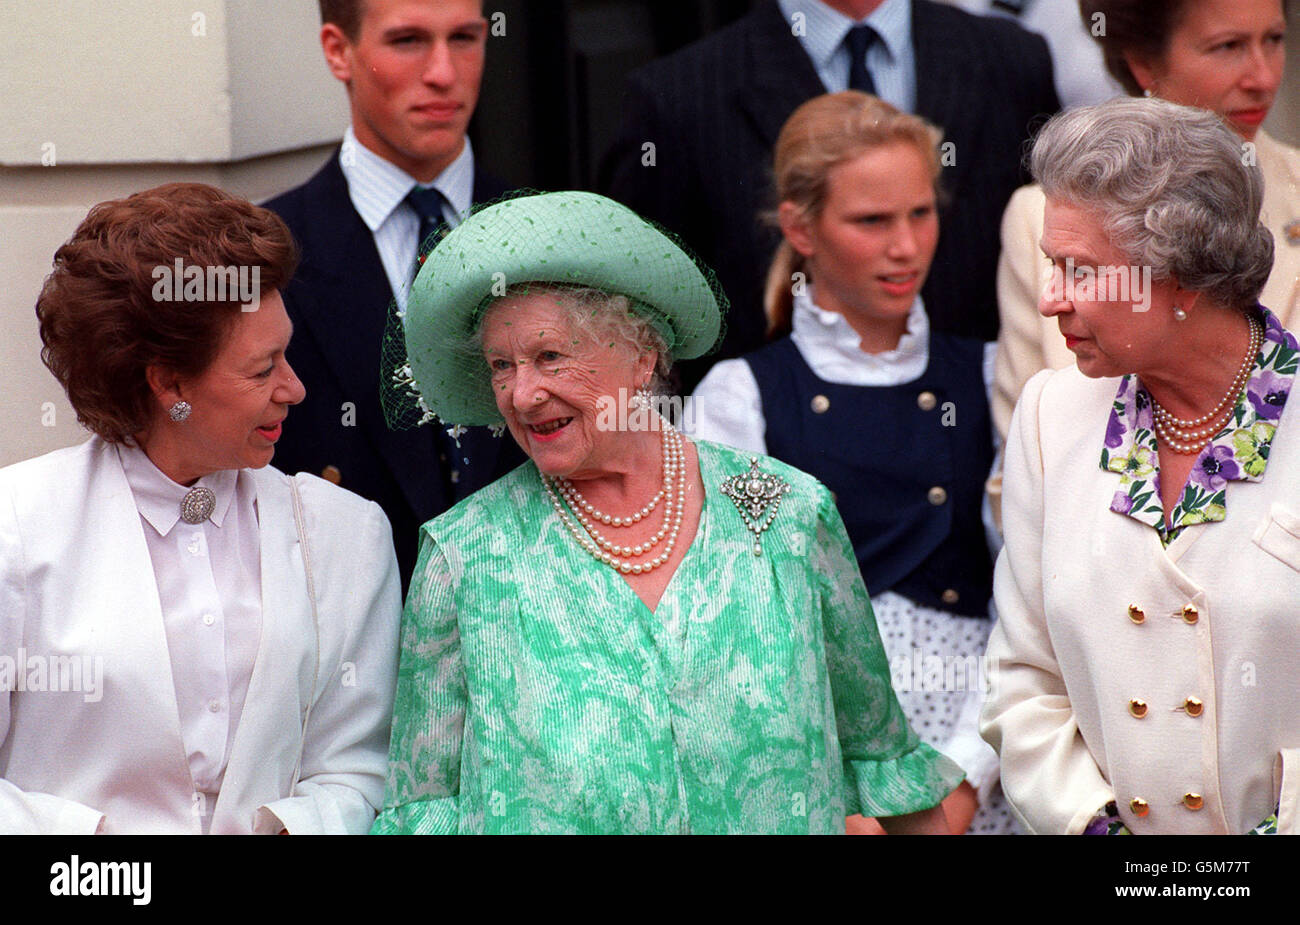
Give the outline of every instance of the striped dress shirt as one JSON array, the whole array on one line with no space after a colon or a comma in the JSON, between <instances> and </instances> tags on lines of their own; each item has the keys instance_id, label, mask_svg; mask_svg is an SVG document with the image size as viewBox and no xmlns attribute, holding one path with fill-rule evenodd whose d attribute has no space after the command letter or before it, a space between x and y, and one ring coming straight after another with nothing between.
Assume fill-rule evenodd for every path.
<instances>
[{"instance_id":1,"label":"striped dress shirt","mask_svg":"<svg viewBox=\"0 0 1300 925\"><path fill-rule=\"evenodd\" d=\"M418 182L403 170L360 144L350 125L345 133L340 154L340 167L348 184L350 198L357 212L372 233L385 272L399 309L404 312L418 252L419 215L403 200ZM474 160L470 139L466 137L462 153L429 184L441 192L451 207L444 206L444 217L454 227L471 206L474 177Z\"/></svg>"}]
</instances>

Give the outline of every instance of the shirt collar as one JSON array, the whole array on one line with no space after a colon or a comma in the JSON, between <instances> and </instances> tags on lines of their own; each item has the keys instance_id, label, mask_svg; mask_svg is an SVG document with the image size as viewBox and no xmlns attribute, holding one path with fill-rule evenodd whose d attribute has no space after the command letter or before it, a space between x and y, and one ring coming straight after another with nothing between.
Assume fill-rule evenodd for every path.
<instances>
[{"instance_id":1,"label":"shirt collar","mask_svg":"<svg viewBox=\"0 0 1300 925\"><path fill-rule=\"evenodd\" d=\"M1300 345L1269 310L1259 308L1265 327L1264 338L1256 364L1226 426L1200 451L1188 481L1209 501L1194 512L1176 511L1175 531L1191 522L1224 520L1225 506L1214 498L1228 481L1262 481L1267 465L1269 450L1294 381ZM1158 454L1150 396L1133 375L1121 377L1107 422L1100 468L1120 475L1120 485L1110 509L1162 528L1164 515L1159 500Z\"/></svg>"},{"instance_id":2,"label":"shirt collar","mask_svg":"<svg viewBox=\"0 0 1300 925\"><path fill-rule=\"evenodd\" d=\"M353 128L349 125L344 134L340 157L340 167L349 185L350 197L356 210L373 234L403 202L413 186L422 185L411 175L367 148L357 140ZM467 135L462 151L429 185L439 189L459 215L465 215L472 202L474 167L472 145ZM358 194L364 187L365 195Z\"/></svg>"},{"instance_id":3,"label":"shirt collar","mask_svg":"<svg viewBox=\"0 0 1300 925\"><path fill-rule=\"evenodd\" d=\"M904 48L912 42L912 10L910 0L886 0L863 20L855 21L819 0L779 0L779 5L788 23L796 13L802 14L807 27L799 39L816 68L826 68L842 45L849 30L857 24L868 24L875 29L891 61L897 62Z\"/></svg>"},{"instance_id":4,"label":"shirt collar","mask_svg":"<svg viewBox=\"0 0 1300 925\"><path fill-rule=\"evenodd\" d=\"M181 500L190 489L173 481L161 472L141 447L118 444L117 448L125 476L140 514L162 536L166 536L180 519ZM234 496L238 470L219 470L199 479L194 485L210 488L217 499L210 521L219 529Z\"/></svg>"},{"instance_id":5,"label":"shirt collar","mask_svg":"<svg viewBox=\"0 0 1300 925\"><path fill-rule=\"evenodd\" d=\"M882 364L894 363L928 349L929 335L929 322L921 297L916 297L909 311L906 330L895 349L878 354L868 354L861 350L861 337L842 314L823 309L816 304L814 287L811 283L804 286L793 298L792 333L797 341L820 352L834 353L841 358L857 364L872 361Z\"/></svg>"}]
</instances>

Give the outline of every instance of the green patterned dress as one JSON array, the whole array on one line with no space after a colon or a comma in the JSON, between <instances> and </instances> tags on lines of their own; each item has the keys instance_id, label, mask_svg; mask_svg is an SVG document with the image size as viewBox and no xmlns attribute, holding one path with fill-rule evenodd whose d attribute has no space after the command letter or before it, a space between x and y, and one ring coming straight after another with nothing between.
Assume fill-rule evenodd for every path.
<instances>
[{"instance_id":1,"label":"green patterned dress","mask_svg":"<svg viewBox=\"0 0 1300 925\"><path fill-rule=\"evenodd\" d=\"M386 799L373 833L843 833L845 814L898 815L933 807L963 779L959 767L917 739L897 702L866 591L833 499L820 482L775 460L760 456L760 468L791 483L757 557L752 536L720 486L727 477L748 471L750 456L714 444L697 443L705 495L699 529L654 613L621 577L577 546L548 501L535 466L526 464L424 526L420 556L406 606Z\"/></svg>"}]
</instances>

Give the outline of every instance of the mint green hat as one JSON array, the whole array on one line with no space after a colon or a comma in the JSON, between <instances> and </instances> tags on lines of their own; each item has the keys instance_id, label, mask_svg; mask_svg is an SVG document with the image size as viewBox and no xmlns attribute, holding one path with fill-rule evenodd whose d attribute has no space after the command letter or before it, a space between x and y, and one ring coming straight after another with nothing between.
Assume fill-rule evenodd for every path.
<instances>
[{"instance_id":1,"label":"mint green hat","mask_svg":"<svg viewBox=\"0 0 1300 925\"><path fill-rule=\"evenodd\" d=\"M720 340L725 299L713 276L669 236L618 202L589 192L569 191L525 196L504 200L475 212L447 234L428 255L410 290L404 321L409 373L426 409L447 425L490 425L503 423L491 390L489 367L476 347L476 330L488 305L509 287L529 282L591 288L628 297L633 311L650 321L665 340L674 359L692 359L708 353Z\"/></svg>"}]
</instances>

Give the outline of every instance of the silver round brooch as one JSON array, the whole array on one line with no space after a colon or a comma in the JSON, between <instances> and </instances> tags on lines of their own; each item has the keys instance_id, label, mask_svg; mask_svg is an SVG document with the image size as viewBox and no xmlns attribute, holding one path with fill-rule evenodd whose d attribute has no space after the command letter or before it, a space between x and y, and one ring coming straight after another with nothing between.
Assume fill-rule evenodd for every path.
<instances>
[{"instance_id":1,"label":"silver round brooch","mask_svg":"<svg viewBox=\"0 0 1300 925\"><path fill-rule=\"evenodd\" d=\"M211 489L200 486L196 486L188 491L181 500L181 518L185 523L193 525L204 522L211 516L215 509L216 499L215 494Z\"/></svg>"}]
</instances>

